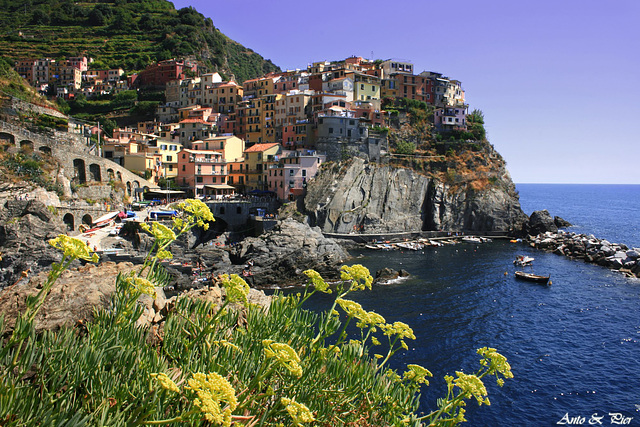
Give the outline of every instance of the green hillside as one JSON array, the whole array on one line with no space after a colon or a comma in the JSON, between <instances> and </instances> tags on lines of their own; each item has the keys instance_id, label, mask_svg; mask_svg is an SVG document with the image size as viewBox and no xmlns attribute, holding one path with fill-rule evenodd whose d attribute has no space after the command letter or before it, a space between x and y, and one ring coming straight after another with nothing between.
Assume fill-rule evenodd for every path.
<instances>
[{"instance_id":1,"label":"green hillside","mask_svg":"<svg viewBox=\"0 0 640 427\"><path fill-rule=\"evenodd\" d=\"M175 9L172 2L164 0L98 0L82 2L74 2L70 0L0 0L0 56L13 61L23 58L85 56L95 58L91 68L99 69L121 67L129 72L142 70L150 63L164 59L190 57L201 61L206 71L218 71L227 78L233 74L238 82L280 69L270 61L230 39L216 29L211 18L207 18L192 8Z\"/></svg>"}]
</instances>

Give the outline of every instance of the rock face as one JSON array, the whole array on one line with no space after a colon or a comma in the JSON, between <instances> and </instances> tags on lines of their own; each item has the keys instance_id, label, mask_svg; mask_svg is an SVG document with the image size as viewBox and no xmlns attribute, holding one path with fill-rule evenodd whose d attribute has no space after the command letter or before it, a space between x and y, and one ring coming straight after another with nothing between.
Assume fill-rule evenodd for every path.
<instances>
[{"instance_id":1,"label":"rock face","mask_svg":"<svg viewBox=\"0 0 640 427\"><path fill-rule=\"evenodd\" d=\"M331 168L326 168L308 185L305 206L312 225L318 225L324 232L347 233L357 230L372 233L438 230L455 231L511 231L520 230L527 217L522 211L511 179L505 169L500 182L489 186L480 191L464 185L452 186L416 172L410 169L390 167L366 162L361 159L355 159L345 166L335 165Z\"/></svg>"},{"instance_id":2,"label":"rock face","mask_svg":"<svg viewBox=\"0 0 640 427\"><path fill-rule=\"evenodd\" d=\"M240 274L249 262L253 262L249 283L256 286L268 286L280 284L294 284L307 280L302 271L309 269L314 269L328 279L338 277L338 271L341 264L348 256L344 249L333 239L325 238L319 228L312 228L290 218L281 222L271 231L257 238L247 238L229 250L229 258L233 265L228 267L226 272Z\"/></svg>"},{"instance_id":3,"label":"rock face","mask_svg":"<svg viewBox=\"0 0 640 427\"><path fill-rule=\"evenodd\" d=\"M30 270L31 274L35 274L59 259L59 252L48 244L48 240L66 232L66 227L43 203L33 200L28 201L12 200L7 200L0 210L0 288L15 283L20 278L23 271Z\"/></svg>"}]
</instances>

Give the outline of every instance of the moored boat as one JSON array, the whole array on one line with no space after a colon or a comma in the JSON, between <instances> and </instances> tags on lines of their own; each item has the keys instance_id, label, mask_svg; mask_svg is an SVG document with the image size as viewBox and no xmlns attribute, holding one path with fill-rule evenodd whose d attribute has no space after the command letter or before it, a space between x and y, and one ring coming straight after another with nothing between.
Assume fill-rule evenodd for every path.
<instances>
[{"instance_id":1,"label":"moored boat","mask_svg":"<svg viewBox=\"0 0 640 427\"><path fill-rule=\"evenodd\" d=\"M537 275L532 273L528 273L521 271L516 271L514 276L518 279L530 281L538 283L546 284L550 284L549 283L550 276L548 274L547 276Z\"/></svg>"},{"instance_id":2,"label":"moored boat","mask_svg":"<svg viewBox=\"0 0 640 427\"><path fill-rule=\"evenodd\" d=\"M518 255L514 261L513 260L514 265L522 266L531 265L531 264L534 260L534 258L529 256L526 256Z\"/></svg>"}]
</instances>

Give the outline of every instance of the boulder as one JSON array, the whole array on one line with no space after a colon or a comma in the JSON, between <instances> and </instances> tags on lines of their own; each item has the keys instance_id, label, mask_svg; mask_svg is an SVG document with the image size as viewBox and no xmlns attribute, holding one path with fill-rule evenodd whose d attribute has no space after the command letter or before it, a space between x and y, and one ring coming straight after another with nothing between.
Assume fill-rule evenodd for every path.
<instances>
[{"instance_id":1,"label":"boulder","mask_svg":"<svg viewBox=\"0 0 640 427\"><path fill-rule=\"evenodd\" d=\"M105 262L98 265L88 264L82 267L65 271L54 284L36 318L36 330L56 330L64 326L71 326L92 319L95 307L106 307L115 288L115 279L118 273L127 274L136 267L131 263L121 263ZM29 279L26 283L13 285L0 291L0 313L4 313L5 319L5 328L12 329L18 314L24 310L27 296L36 295L48 277L48 272L42 272Z\"/></svg>"},{"instance_id":2,"label":"boulder","mask_svg":"<svg viewBox=\"0 0 640 427\"><path fill-rule=\"evenodd\" d=\"M540 211L534 211L531 215L527 224L526 223L527 230L528 235L536 235L548 232L557 233L558 229L551 216L547 210Z\"/></svg>"},{"instance_id":3,"label":"boulder","mask_svg":"<svg viewBox=\"0 0 640 427\"><path fill-rule=\"evenodd\" d=\"M377 271L375 277L374 282L379 284L384 283L388 283L392 281L396 280L400 278L406 278L410 276L410 275L407 271L402 269L399 271L386 267Z\"/></svg>"},{"instance_id":4,"label":"boulder","mask_svg":"<svg viewBox=\"0 0 640 427\"><path fill-rule=\"evenodd\" d=\"M557 228L564 228L572 226L573 225L569 222L558 216L554 216L553 221Z\"/></svg>"},{"instance_id":5,"label":"boulder","mask_svg":"<svg viewBox=\"0 0 640 427\"><path fill-rule=\"evenodd\" d=\"M326 279L333 280L339 278L339 269L342 264L349 256L336 240L324 237L319 228L310 226L299 222L293 219L287 219L278 222L274 229L259 237L249 237L229 249L229 258L232 264L223 266L221 273L232 273L241 274L243 270L250 271L251 275L246 278L251 286L271 286L285 284L298 284L303 282L307 279L302 273L309 268L317 271Z\"/></svg>"}]
</instances>

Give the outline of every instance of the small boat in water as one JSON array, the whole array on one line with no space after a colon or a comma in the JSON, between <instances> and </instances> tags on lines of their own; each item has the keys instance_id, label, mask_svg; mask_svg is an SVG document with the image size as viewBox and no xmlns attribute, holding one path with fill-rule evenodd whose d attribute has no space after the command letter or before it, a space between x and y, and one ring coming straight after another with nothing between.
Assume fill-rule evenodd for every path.
<instances>
[{"instance_id":1,"label":"small boat in water","mask_svg":"<svg viewBox=\"0 0 640 427\"><path fill-rule=\"evenodd\" d=\"M537 275L532 273L528 273L521 271L516 271L514 276L518 279L530 281L538 283L546 284L550 284L549 283L550 276L548 274L547 276Z\"/></svg>"},{"instance_id":2,"label":"small boat in water","mask_svg":"<svg viewBox=\"0 0 640 427\"><path fill-rule=\"evenodd\" d=\"M520 266L524 266L531 265L531 264L534 260L534 258L533 257L518 255L514 261L513 260L514 265Z\"/></svg>"}]
</instances>

